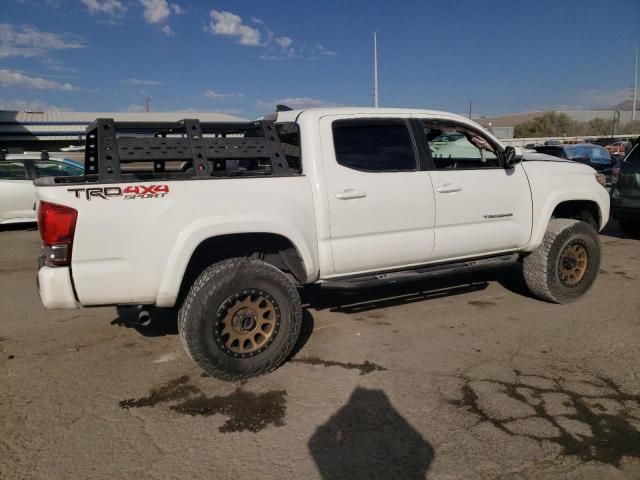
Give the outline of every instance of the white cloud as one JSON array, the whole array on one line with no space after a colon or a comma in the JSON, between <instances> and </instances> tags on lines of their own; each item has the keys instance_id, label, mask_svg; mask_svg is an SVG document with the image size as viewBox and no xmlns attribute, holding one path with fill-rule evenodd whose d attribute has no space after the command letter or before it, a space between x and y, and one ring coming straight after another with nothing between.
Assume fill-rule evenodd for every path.
<instances>
[{"instance_id":1,"label":"white cloud","mask_svg":"<svg viewBox=\"0 0 640 480\"><path fill-rule=\"evenodd\" d=\"M242 45L251 46L259 46L261 41L261 35L260 31L243 23L241 17L230 12L224 11L210 10L210 16L211 20L207 31L215 35L232 36L238 38L238 43Z\"/></svg>"},{"instance_id":2,"label":"white cloud","mask_svg":"<svg viewBox=\"0 0 640 480\"><path fill-rule=\"evenodd\" d=\"M287 98L282 98L269 101L258 100L257 103L259 107L270 110L275 110L275 105L280 104L288 106L296 109L309 108L332 107L339 106L342 104L330 102L324 100L308 97L289 97Z\"/></svg>"},{"instance_id":3,"label":"white cloud","mask_svg":"<svg viewBox=\"0 0 640 480\"><path fill-rule=\"evenodd\" d=\"M336 56L339 55L335 52L327 49L321 45L320 44L316 44L312 50L312 53L314 53L318 56Z\"/></svg>"},{"instance_id":4,"label":"white cloud","mask_svg":"<svg viewBox=\"0 0 640 480\"><path fill-rule=\"evenodd\" d=\"M255 24L256 28L245 24L240 16L228 11L210 10L210 23L204 29L215 35L219 35L236 37L240 45L263 47L263 52L257 57L266 60L282 60L296 58L316 59L322 56L337 56L336 52L330 50L319 44L309 47L303 44L296 44L291 37L284 35L276 36L274 33L262 19L255 17L250 18L251 22Z\"/></svg>"},{"instance_id":5,"label":"white cloud","mask_svg":"<svg viewBox=\"0 0 640 480\"><path fill-rule=\"evenodd\" d=\"M621 88L619 89L591 89L578 92L575 96L575 101L585 108L607 108L612 107L630 99L630 89L626 88Z\"/></svg>"},{"instance_id":6,"label":"white cloud","mask_svg":"<svg viewBox=\"0 0 640 480\"><path fill-rule=\"evenodd\" d=\"M146 111L144 106L136 104L129 104L126 111L129 112L144 112Z\"/></svg>"},{"instance_id":7,"label":"white cloud","mask_svg":"<svg viewBox=\"0 0 640 480\"><path fill-rule=\"evenodd\" d=\"M168 4L166 0L140 0L140 1L144 7L144 16L145 20L149 23L161 23L167 20L171 12Z\"/></svg>"},{"instance_id":8,"label":"white cloud","mask_svg":"<svg viewBox=\"0 0 640 480\"><path fill-rule=\"evenodd\" d=\"M218 99L235 98L239 98L245 96L241 93L222 93L209 89L204 94L205 97L212 99Z\"/></svg>"},{"instance_id":9,"label":"white cloud","mask_svg":"<svg viewBox=\"0 0 640 480\"><path fill-rule=\"evenodd\" d=\"M9 87L16 87L36 89L55 90L69 91L78 89L77 88L68 83L61 83L38 77L31 77L20 72L4 69L0 69L0 86Z\"/></svg>"},{"instance_id":10,"label":"white cloud","mask_svg":"<svg viewBox=\"0 0 640 480\"><path fill-rule=\"evenodd\" d=\"M185 11L180 5L176 4L170 4L170 7L176 15L181 15L186 13Z\"/></svg>"},{"instance_id":11,"label":"white cloud","mask_svg":"<svg viewBox=\"0 0 640 480\"><path fill-rule=\"evenodd\" d=\"M170 37L175 35L175 33L171 28L170 26L166 25L161 28L162 33L163 33L168 36L170 36Z\"/></svg>"},{"instance_id":12,"label":"white cloud","mask_svg":"<svg viewBox=\"0 0 640 480\"><path fill-rule=\"evenodd\" d=\"M284 49L290 47L293 42L292 39L286 36L281 36L283 37L276 37L275 41L277 45Z\"/></svg>"},{"instance_id":13,"label":"white cloud","mask_svg":"<svg viewBox=\"0 0 640 480\"><path fill-rule=\"evenodd\" d=\"M86 46L79 40L66 32L60 34L41 31L36 27L28 25L17 26L9 23L0 23L0 58L4 58L12 56L32 57L42 55L48 52L59 50L84 48Z\"/></svg>"},{"instance_id":14,"label":"white cloud","mask_svg":"<svg viewBox=\"0 0 640 480\"><path fill-rule=\"evenodd\" d=\"M122 82L129 85L142 86L147 86L160 85L162 82L156 80L140 79L136 78L132 78Z\"/></svg>"},{"instance_id":15,"label":"white cloud","mask_svg":"<svg viewBox=\"0 0 640 480\"><path fill-rule=\"evenodd\" d=\"M6 100L0 99L0 110L8 110L23 111L27 110L36 111L73 111L73 108L53 105L37 100L32 100L14 99Z\"/></svg>"},{"instance_id":16,"label":"white cloud","mask_svg":"<svg viewBox=\"0 0 640 480\"><path fill-rule=\"evenodd\" d=\"M101 13L112 16L118 16L122 15L127 12L127 7L119 0L81 0L82 2L87 8L90 15L95 15Z\"/></svg>"}]
</instances>

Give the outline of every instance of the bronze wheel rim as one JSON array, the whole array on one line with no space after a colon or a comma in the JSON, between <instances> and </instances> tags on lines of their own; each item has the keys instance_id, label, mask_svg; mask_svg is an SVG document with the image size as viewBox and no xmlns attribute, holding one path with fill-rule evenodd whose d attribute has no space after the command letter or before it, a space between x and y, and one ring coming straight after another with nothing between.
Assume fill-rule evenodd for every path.
<instances>
[{"instance_id":1,"label":"bronze wheel rim","mask_svg":"<svg viewBox=\"0 0 640 480\"><path fill-rule=\"evenodd\" d=\"M584 279L589 263L589 256L585 243L579 240L575 240L566 245L559 258L559 276L562 283L569 288L577 286Z\"/></svg>"},{"instance_id":2,"label":"bronze wheel rim","mask_svg":"<svg viewBox=\"0 0 640 480\"><path fill-rule=\"evenodd\" d=\"M280 309L274 298L268 293L258 289L247 289L230 296L223 303L218 311L214 335L216 342L224 352L231 356L241 358L251 357L265 350L276 336L280 323Z\"/></svg>"}]
</instances>

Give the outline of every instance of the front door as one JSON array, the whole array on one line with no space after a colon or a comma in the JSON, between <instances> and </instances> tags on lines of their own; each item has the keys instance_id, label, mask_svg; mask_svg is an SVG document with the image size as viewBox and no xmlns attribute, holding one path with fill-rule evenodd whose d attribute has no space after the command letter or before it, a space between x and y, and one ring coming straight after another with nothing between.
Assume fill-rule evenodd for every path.
<instances>
[{"instance_id":1,"label":"front door","mask_svg":"<svg viewBox=\"0 0 640 480\"><path fill-rule=\"evenodd\" d=\"M434 260L443 260L475 256L514 250L526 244L530 239L532 224L532 206L531 193L525 171L521 163L510 169L503 168L499 146L488 136L478 130L460 123L422 119L421 124L429 148L431 176L435 191L436 213Z\"/></svg>"},{"instance_id":2,"label":"front door","mask_svg":"<svg viewBox=\"0 0 640 480\"><path fill-rule=\"evenodd\" d=\"M407 119L382 116L374 118L347 116L330 116L321 118L321 135L324 170L328 198L330 241L333 257L334 275L344 275L413 265L428 262L433 251L435 210L433 192L429 172L419 170L416 152Z\"/></svg>"}]
</instances>

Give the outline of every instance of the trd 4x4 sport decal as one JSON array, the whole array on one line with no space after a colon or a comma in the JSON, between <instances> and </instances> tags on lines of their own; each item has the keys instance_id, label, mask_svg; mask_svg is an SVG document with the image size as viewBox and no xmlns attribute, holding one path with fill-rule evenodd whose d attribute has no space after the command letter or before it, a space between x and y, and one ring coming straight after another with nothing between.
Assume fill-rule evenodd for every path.
<instances>
[{"instance_id":1,"label":"trd 4x4 sport decal","mask_svg":"<svg viewBox=\"0 0 640 480\"><path fill-rule=\"evenodd\" d=\"M123 188L119 187L99 187L77 188L70 188L66 191L73 192L76 198L85 198L90 201L94 198L108 199L113 197L117 197L127 199L135 199L162 198L169 193L169 185L130 185Z\"/></svg>"}]
</instances>

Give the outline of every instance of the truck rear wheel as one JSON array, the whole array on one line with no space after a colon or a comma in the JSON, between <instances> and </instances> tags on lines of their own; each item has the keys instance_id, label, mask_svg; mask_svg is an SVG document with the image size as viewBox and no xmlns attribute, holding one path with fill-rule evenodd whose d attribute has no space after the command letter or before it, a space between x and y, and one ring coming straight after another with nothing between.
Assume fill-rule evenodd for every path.
<instances>
[{"instance_id":1,"label":"truck rear wheel","mask_svg":"<svg viewBox=\"0 0 640 480\"><path fill-rule=\"evenodd\" d=\"M595 229L588 223L572 219L551 219L541 245L524 259L524 277L529 290L536 296L547 301L557 303L569 303L580 297L593 285L599 270L601 257L599 236Z\"/></svg>"},{"instance_id":2,"label":"truck rear wheel","mask_svg":"<svg viewBox=\"0 0 640 480\"><path fill-rule=\"evenodd\" d=\"M203 271L192 286L179 312L178 327L181 338L186 350L194 362L209 375L226 380L240 380L270 372L282 364L292 350L300 332L302 317L301 301L297 289L285 275L275 267L260 260L247 258L232 258L215 263Z\"/></svg>"}]
</instances>

